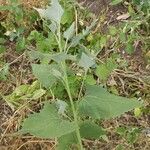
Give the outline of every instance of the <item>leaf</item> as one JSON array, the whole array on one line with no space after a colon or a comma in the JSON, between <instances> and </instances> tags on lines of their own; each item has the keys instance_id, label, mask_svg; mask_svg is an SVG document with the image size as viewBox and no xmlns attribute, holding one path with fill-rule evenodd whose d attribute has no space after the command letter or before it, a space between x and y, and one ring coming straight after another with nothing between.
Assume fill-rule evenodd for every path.
<instances>
[{"instance_id":1,"label":"leaf","mask_svg":"<svg viewBox=\"0 0 150 150\"><path fill-rule=\"evenodd\" d=\"M83 67L86 71L95 64L95 60L94 62L93 58L90 57L84 53L83 52L81 58L79 62L79 66Z\"/></svg>"},{"instance_id":2,"label":"leaf","mask_svg":"<svg viewBox=\"0 0 150 150\"><path fill-rule=\"evenodd\" d=\"M52 67L50 65L40 64L32 64L32 67L33 73L35 76L41 83L44 87L48 88L52 86L56 81L56 77L52 74Z\"/></svg>"},{"instance_id":3,"label":"leaf","mask_svg":"<svg viewBox=\"0 0 150 150\"><path fill-rule=\"evenodd\" d=\"M127 54L132 54L134 52L134 48L133 44L129 42L129 44L128 42L125 48L125 52L129 53Z\"/></svg>"},{"instance_id":4,"label":"leaf","mask_svg":"<svg viewBox=\"0 0 150 150\"><path fill-rule=\"evenodd\" d=\"M4 64L6 65L2 68L0 68L0 80L6 80L9 73L9 64Z\"/></svg>"},{"instance_id":5,"label":"leaf","mask_svg":"<svg viewBox=\"0 0 150 150\"><path fill-rule=\"evenodd\" d=\"M51 55L51 54L44 53L36 51L32 51L28 52L28 53L31 60L39 59L41 61L46 60L44 61L50 62L52 60L58 63L60 63L66 60L70 60L75 61L76 60L76 56L75 56L68 54L67 54L63 52Z\"/></svg>"},{"instance_id":6,"label":"leaf","mask_svg":"<svg viewBox=\"0 0 150 150\"><path fill-rule=\"evenodd\" d=\"M64 120L58 115L56 107L54 105L47 103L45 103L44 108L39 112L41 113L36 113L29 115L29 117L25 119L22 125L22 129L18 132L24 134L29 133L32 135L42 138L57 138L70 133L74 131L75 130L75 126L74 122L69 122L68 120Z\"/></svg>"},{"instance_id":7,"label":"leaf","mask_svg":"<svg viewBox=\"0 0 150 150\"><path fill-rule=\"evenodd\" d=\"M0 45L0 54L4 53L6 51L6 47L4 45Z\"/></svg>"},{"instance_id":8,"label":"leaf","mask_svg":"<svg viewBox=\"0 0 150 150\"><path fill-rule=\"evenodd\" d=\"M58 100L56 101L56 105L58 108L58 113L63 115L64 114L65 114L66 107L69 105L64 101L60 100Z\"/></svg>"},{"instance_id":9,"label":"leaf","mask_svg":"<svg viewBox=\"0 0 150 150\"><path fill-rule=\"evenodd\" d=\"M57 25L53 20L52 22L49 26L49 28L53 34L54 33L57 31Z\"/></svg>"},{"instance_id":10,"label":"leaf","mask_svg":"<svg viewBox=\"0 0 150 150\"><path fill-rule=\"evenodd\" d=\"M42 89L40 89L36 90L33 94L32 99L36 99L34 100L38 99L43 96L46 92L46 91Z\"/></svg>"},{"instance_id":11,"label":"leaf","mask_svg":"<svg viewBox=\"0 0 150 150\"><path fill-rule=\"evenodd\" d=\"M80 40L84 38L84 37L81 33L76 36L72 38L71 45L70 47L74 47L78 45L80 42Z\"/></svg>"},{"instance_id":12,"label":"leaf","mask_svg":"<svg viewBox=\"0 0 150 150\"><path fill-rule=\"evenodd\" d=\"M61 21L61 18L64 12L64 11L59 3L59 1L57 0L52 0L51 5L52 6L49 6L45 9L33 8L36 10L37 10L41 17L48 19L55 22L59 25Z\"/></svg>"},{"instance_id":13,"label":"leaf","mask_svg":"<svg viewBox=\"0 0 150 150\"><path fill-rule=\"evenodd\" d=\"M75 23L73 22L71 26L64 32L64 38L66 38L68 40L72 38L74 34L75 30Z\"/></svg>"},{"instance_id":14,"label":"leaf","mask_svg":"<svg viewBox=\"0 0 150 150\"><path fill-rule=\"evenodd\" d=\"M64 53L65 52L60 52L62 53L53 54L55 55L50 55L51 59L58 63L60 63L66 60L76 60L76 57L72 55Z\"/></svg>"},{"instance_id":15,"label":"leaf","mask_svg":"<svg viewBox=\"0 0 150 150\"><path fill-rule=\"evenodd\" d=\"M91 85L95 85L96 84L96 80L94 79L93 75L89 75L91 74L87 75L86 80L85 79L86 84Z\"/></svg>"},{"instance_id":16,"label":"leaf","mask_svg":"<svg viewBox=\"0 0 150 150\"><path fill-rule=\"evenodd\" d=\"M117 28L113 26L109 26L109 31L110 35L115 36L117 34L118 30Z\"/></svg>"},{"instance_id":17,"label":"leaf","mask_svg":"<svg viewBox=\"0 0 150 150\"><path fill-rule=\"evenodd\" d=\"M81 137L83 138L90 139L99 139L101 136L106 134L106 133L103 128L99 126L93 122L89 121L85 121L81 123L80 128Z\"/></svg>"},{"instance_id":18,"label":"leaf","mask_svg":"<svg viewBox=\"0 0 150 150\"><path fill-rule=\"evenodd\" d=\"M111 0L113 1L109 4L114 5L116 5L124 1L122 0Z\"/></svg>"},{"instance_id":19,"label":"leaf","mask_svg":"<svg viewBox=\"0 0 150 150\"><path fill-rule=\"evenodd\" d=\"M125 136L127 132L127 128L125 127L117 127L116 132L117 133L123 137Z\"/></svg>"},{"instance_id":20,"label":"leaf","mask_svg":"<svg viewBox=\"0 0 150 150\"><path fill-rule=\"evenodd\" d=\"M44 53L37 51L31 50L33 51L29 51L28 54L31 60L40 60L40 62L45 62L49 63L52 59L52 56L54 56L48 53ZM55 53L54 57L55 59L55 55L56 55Z\"/></svg>"},{"instance_id":21,"label":"leaf","mask_svg":"<svg viewBox=\"0 0 150 150\"><path fill-rule=\"evenodd\" d=\"M58 143L57 150L71 150L71 146L74 144L77 144L78 142L76 135L76 133L74 132L63 136L58 139Z\"/></svg>"},{"instance_id":22,"label":"leaf","mask_svg":"<svg viewBox=\"0 0 150 150\"><path fill-rule=\"evenodd\" d=\"M29 88L29 85L25 84L26 85L21 85L15 88L15 91L14 89L13 94L15 94L17 96L22 96L26 94Z\"/></svg>"},{"instance_id":23,"label":"leaf","mask_svg":"<svg viewBox=\"0 0 150 150\"><path fill-rule=\"evenodd\" d=\"M24 37L20 37L17 42L16 45L16 51L19 52L23 51L26 47L26 42Z\"/></svg>"},{"instance_id":24,"label":"leaf","mask_svg":"<svg viewBox=\"0 0 150 150\"><path fill-rule=\"evenodd\" d=\"M71 42L70 47L74 47L78 45L80 43L80 39L81 40L86 36L87 36L92 28L96 25L97 21L98 20L94 20L88 28L87 26L86 30L84 30L82 31L82 35L81 33L74 37L73 37Z\"/></svg>"},{"instance_id":25,"label":"leaf","mask_svg":"<svg viewBox=\"0 0 150 150\"><path fill-rule=\"evenodd\" d=\"M88 116L92 117L96 119L106 119L113 118L119 116L124 113L133 109L133 108L140 107L142 103L134 99L130 99L118 96L111 94L100 86L92 85L94 86L88 86L87 91L85 96L79 103L79 111L80 115L84 116Z\"/></svg>"},{"instance_id":26,"label":"leaf","mask_svg":"<svg viewBox=\"0 0 150 150\"><path fill-rule=\"evenodd\" d=\"M110 74L110 72L106 65L104 64L100 64L97 68L96 70L96 74L101 80L106 81Z\"/></svg>"},{"instance_id":27,"label":"leaf","mask_svg":"<svg viewBox=\"0 0 150 150\"><path fill-rule=\"evenodd\" d=\"M142 114L142 110L140 108L136 108L135 107L134 112L135 117L140 117Z\"/></svg>"},{"instance_id":28,"label":"leaf","mask_svg":"<svg viewBox=\"0 0 150 150\"><path fill-rule=\"evenodd\" d=\"M73 22L74 18L74 9L70 8L72 9L69 8L69 10L67 9L68 10L64 10L64 13L61 19L61 24L65 25L66 24L71 24Z\"/></svg>"},{"instance_id":29,"label":"leaf","mask_svg":"<svg viewBox=\"0 0 150 150\"><path fill-rule=\"evenodd\" d=\"M116 60L112 58L108 58L106 62L104 64L100 64L97 68L96 70L96 74L102 81L106 81L107 79L110 75L114 69L117 69L118 65L115 61Z\"/></svg>"},{"instance_id":30,"label":"leaf","mask_svg":"<svg viewBox=\"0 0 150 150\"><path fill-rule=\"evenodd\" d=\"M87 36L92 28L96 25L97 21L97 19L95 19L91 24L91 25L86 28L86 30L81 31L83 32L83 36Z\"/></svg>"}]
</instances>

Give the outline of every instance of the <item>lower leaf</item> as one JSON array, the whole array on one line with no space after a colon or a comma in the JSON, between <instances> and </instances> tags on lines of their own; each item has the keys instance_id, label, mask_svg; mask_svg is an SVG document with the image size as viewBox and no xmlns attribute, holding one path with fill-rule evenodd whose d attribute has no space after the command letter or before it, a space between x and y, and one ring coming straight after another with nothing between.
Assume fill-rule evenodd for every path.
<instances>
[{"instance_id":1,"label":"lower leaf","mask_svg":"<svg viewBox=\"0 0 150 150\"><path fill-rule=\"evenodd\" d=\"M99 126L93 122L89 121L85 121L81 123L80 128L81 137L83 138L90 139L98 139L102 136L106 134L106 133L103 128Z\"/></svg>"},{"instance_id":2,"label":"lower leaf","mask_svg":"<svg viewBox=\"0 0 150 150\"><path fill-rule=\"evenodd\" d=\"M76 133L74 132L63 136L58 139L58 143L57 150L71 150L71 148L74 144L74 147L76 143L77 145L78 141L76 135Z\"/></svg>"},{"instance_id":3,"label":"lower leaf","mask_svg":"<svg viewBox=\"0 0 150 150\"><path fill-rule=\"evenodd\" d=\"M68 134L74 131L75 130L75 126L74 122L71 122L67 120L63 120L59 115L57 110L55 106L51 104L47 103L45 103L44 107L41 111L40 113L36 113L32 114L26 119L25 120L22 125L22 130L21 128L20 133L25 134L25 133L29 133L35 136L42 138L55 138L60 137L64 135Z\"/></svg>"}]
</instances>

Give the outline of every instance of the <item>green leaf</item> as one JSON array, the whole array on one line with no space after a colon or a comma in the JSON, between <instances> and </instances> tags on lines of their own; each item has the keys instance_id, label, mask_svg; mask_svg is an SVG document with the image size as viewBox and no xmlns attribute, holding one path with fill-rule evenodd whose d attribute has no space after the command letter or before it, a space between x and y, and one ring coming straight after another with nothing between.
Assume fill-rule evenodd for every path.
<instances>
[{"instance_id":1,"label":"green leaf","mask_svg":"<svg viewBox=\"0 0 150 150\"><path fill-rule=\"evenodd\" d=\"M0 45L0 54L6 51L6 47L4 45Z\"/></svg>"},{"instance_id":2,"label":"green leaf","mask_svg":"<svg viewBox=\"0 0 150 150\"><path fill-rule=\"evenodd\" d=\"M20 37L22 38L19 38L16 44L16 51L19 52L23 51L26 47L26 42L24 37Z\"/></svg>"},{"instance_id":3,"label":"green leaf","mask_svg":"<svg viewBox=\"0 0 150 150\"><path fill-rule=\"evenodd\" d=\"M83 52L81 58L79 62L79 66L83 67L86 71L95 64L95 60L94 62L93 58L90 57L84 53Z\"/></svg>"},{"instance_id":4,"label":"green leaf","mask_svg":"<svg viewBox=\"0 0 150 150\"><path fill-rule=\"evenodd\" d=\"M41 82L42 85L47 88L51 87L56 81L56 77L52 74L52 66L43 64L32 64L32 67L33 73L37 79Z\"/></svg>"},{"instance_id":5,"label":"green leaf","mask_svg":"<svg viewBox=\"0 0 150 150\"><path fill-rule=\"evenodd\" d=\"M27 53L30 55L28 56L32 59L31 60L39 59L40 61L44 61L45 59L46 62L50 62L52 60L58 63L60 63L66 60L70 60L75 61L76 60L76 56L75 56L68 54L67 54L63 52L51 55L51 54L44 53L36 51L31 51Z\"/></svg>"},{"instance_id":6,"label":"green leaf","mask_svg":"<svg viewBox=\"0 0 150 150\"><path fill-rule=\"evenodd\" d=\"M135 107L134 112L135 117L140 117L142 114L142 110L140 108L136 108Z\"/></svg>"},{"instance_id":7,"label":"green leaf","mask_svg":"<svg viewBox=\"0 0 150 150\"><path fill-rule=\"evenodd\" d=\"M36 90L33 94L32 99L36 99L34 100L38 99L43 96L46 92L46 91L42 89L40 89Z\"/></svg>"},{"instance_id":8,"label":"green leaf","mask_svg":"<svg viewBox=\"0 0 150 150\"><path fill-rule=\"evenodd\" d=\"M60 100L58 100L56 101L56 105L58 108L58 113L63 115L64 114L65 114L66 107L69 105L64 101Z\"/></svg>"},{"instance_id":9,"label":"green leaf","mask_svg":"<svg viewBox=\"0 0 150 150\"><path fill-rule=\"evenodd\" d=\"M42 138L57 138L70 133L74 131L75 130L75 126L74 122L70 122L66 120L64 120L58 115L56 107L54 105L47 103L45 103L44 108L39 112L41 113L36 113L29 115L29 117L25 119L22 125L22 129L19 132L23 134L29 133L32 135Z\"/></svg>"},{"instance_id":10,"label":"green leaf","mask_svg":"<svg viewBox=\"0 0 150 150\"><path fill-rule=\"evenodd\" d=\"M87 74L86 81L85 79L86 84L91 85L95 85L96 84L96 80L94 79L93 75L89 74L88 76Z\"/></svg>"},{"instance_id":11,"label":"green leaf","mask_svg":"<svg viewBox=\"0 0 150 150\"><path fill-rule=\"evenodd\" d=\"M125 48L125 50L128 54L132 54L134 52L134 48L133 44L129 42L129 44L128 42Z\"/></svg>"},{"instance_id":12,"label":"green leaf","mask_svg":"<svg viewBox=\"0 0 150 150\"><path fill-rule=\"evenodd\" d=\"M113 58L108 58L106 62L104 63L99 65L96 70L96 74L101 80L106 81L107 79L114 69L117 69L118 65Z\"/></svg>"},{"instance_id":13,"label":"green leaf","mask_svg":"<svg viewBox=\"0 0 150 150\"><path fill-rule=\"evenodd\" d=\"M61 24L65 25L66 24L71 24L73 22L74 18L74 9L70 9L68 10L64 10L64 13L61 19Z\"/></svg>"},{"instance_id":14,"label":"green leaf","mask_svg":"<svg viewBox=\"0 0 150 150\"><path fill-rule=\"evenodd\" d=\"M53 54L55 55L50 55L51 59L58 63L60 63L66 60L76 60L76 57L72 55L64 53L65 52L60 52L62 53Z\"/></svg>"},{"instance_id":15,"label":"green leaf","mask_svg":"<svg viewBox=\"0 0 150 150\"><path fill-rule=\"evenodd\" d=\"M21 85L15 88L15 91L14 89L13 94L15 94L17 96L22 96L26 94L28 90L29 86L30 85L24 84L26 85Z\"/></svg>"},{"instance_id":16,"label":"green leaf","mask_svg":"<svg viewBox=\"0 0 150 150\"><path fill-rule=\"evenodd\" d=\"M52 6L49 6L45 9L41 9L35 8L35 10L37 10L41 17L48 19L55 22L59 25L61 21L61 18L64 12L64 11L59 3L59 1L57 0L52 0L51 5Z\"/></svg>"},{"instance_id":17,"label":"green leaf","mask_svg":"<svg viewBox=\"0 0 150 150\"><path fill-rule=\"evenodd\" d=\"M69 47L74 47L78 45L80 43L80 39L81 41L84 37L81 33L77 35L78 36L73 37L70 45L72 45Z\"/></svg>"},{"instance_id":18,"label":"green leaf","mask_svg":"<svg viewBox=\"0 0 150 150\"><path fill-rule=\"evenodd\" d=\"M84 121L86 122L82 122L80 126L80 130L81 136L82 138L91 139L99 139L101 136L106 134L106 133L103 128L99 126L93 122L89 121Z\"/></svg>"},{"instance_id":19,"label":"green leaf","mask_svg":"<svg viewBox=\"0 0 150 150\"><path fill-rule=\"evenodd\" d=\"M29 51L28 54L30 59L32 60L36 60L37 59L41 61L46 60L49 62L51 59L49 55L50 54L46 54L38 51Z\"/></svg>"},{"instance_id":20,"label":"green leaf","mask_svg":"<svg viewBox=\"0 0 150 150\"><path fill-rule=\"evenodd\" d=\"M4 64L6 65L2 68L0 68L0 80L6 80L9 73L9 64Z\"/></svg>"},{"instance_id":21,"label":"green leaf","mask_svg":"<svg viewBox=\"0 0 150 150\"><path fill-rule=\"evenodd\" d=\"M124 1L122 0L112 0L111 5L116 5Z\"/></svg>"},{"instance_id":22,"label":"green leaf","mask_svg":"<svg viewBox=\"0 0 150 150\"><path fill-rule=\"evenodd\" d=\"M52 21L52 22L49 26L50 31L55 34L55 33L57 30L57 26L56 22Z\"/></svg>"},{"instance_id":23,"label":"green leaf","mask_svg":"<svg viewBox=\"0 0 150 150\"><path fill-rule=\"evenodd\" d=\"M74 132L63 136L58 139L58 143L57 150L71 150L71 146L74 144L77 144L78 142L76 135L76 133Z\"/></svg>"},{"instance_id":24,"label":"green leaf","mask_svg":"<svg viewBox=\"0 0 150 150\"><path fill-rule=\"evenodd\" d=\"M106 65L104 64L100 64L97 68L96 70L96 74L101 80L106 81L110 74L110 72Z\"/></svg>"},{"instance_id":25,"label":"green leaf","mask_svg":"<svg viewBox=\"0 0 150 150\"><path fill-rule=\"evenodd\" d=\"M118 31L116 27L112 26L109 26L109 32L111 36L115 36L116 35Z\"/></svg>"},{"instance_id":26,"label":"green leaf","mask_svg":"<svg viewBox=\"0 0 150 150\"><path fill-rule=\"evenodd\" d=\"M70 47L74 47L78 45L80 43L80 39L81 40L86 36L87 36L92 28L96 25L97 21L98 20L94 20L88 28L87 26L86 30L84 30L82 31L82 35L81 33L74 37L73 37L71 42Z\"/></svg>"},{"instance_id":27,"label":"green leaf","mask_svg":"<svg viewBox=\"0 0 150 150\"><path fill-rule=\"evenodd\" d=\"M125 137L125 136L127 132L127 128L125 127L119 127L116 129L116 133L117 133L123 137Z\"/></svg>"},{"instance_id":28,"label":"green leaf","mask_svg":"<svg viewBox=\"0 0 150 150\"><path fill-rule=\"evenodd\" d=\"M73 22L71 26L64 32L64 38L66 38L68 40L72 38L74 34L75 30L75 23Z\"/></svg>"},{"instance_id":29,"label":"green leaf","mask_svg":"<svg viewBox=\"0 0 150 150\"><path fill-rule=\"evenodd\" d=\"M85 116L90 116L96 119L104 119L113 118L119 116L124 113L133 109L141 106L141 102L138 101L134 99L130 99L123 97L118 96L111 94L100 86L92 85L94 86L88 86L86 94L84 98L80 101L79 106L79 111L80 115Z\"/></svg>"}]
</instances>

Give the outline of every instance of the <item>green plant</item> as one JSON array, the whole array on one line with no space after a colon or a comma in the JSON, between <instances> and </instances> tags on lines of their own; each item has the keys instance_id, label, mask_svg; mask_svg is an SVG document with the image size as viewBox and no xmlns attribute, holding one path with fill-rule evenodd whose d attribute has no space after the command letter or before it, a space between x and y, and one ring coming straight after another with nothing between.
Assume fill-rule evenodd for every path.
<instances>
[{"instance_id":1,"label":"green plant","mask_svg":"<svg viewBox=\"0 0 150 150\"><path fill-rule=\"evenodd\" d=\"M141 132L139 128L130 128L122 127L118 127L116 131L119 135L123 138L130 144L134 144L138 138L138 137L140 133Z\"/></svg>"},{"instance_id":2,"label":"green plant","mask_svg":"<svg viewBox=\"0 0 150 150\"><path fill-rule=\"evenodd\" d=\"M136 107L140 107L141 103L134 99L129 99L121 97L111 94L105 89L98 85L93 85L93 80L91 85L87 85L87 77L89 77L89 71L96 67L96 55L92 55L88 49L79 49L77 54L73 55L73 50L78 47L83 39L88 35L90 31L95 25L97 21L93 21L93 23L79 34L75 34L75 23L74 21L67 30L63 32L61 21L64 11L60 4L59 4L58 0L52 0L51 6L49 6L45 9L39 9L35 8L43 19L46 19L46 25L49 29L49 33L54 35L57 45L55 49L50 49L50 53L44 53L37 51L30 51L29 53L31 60L38 59L41 64L32 64L32 69L35 76L40 82L43 88L47 90L51 95L52 98L51 103L47 102L44 103L44 108L38 113L31 114L28 118L25 119L19 132L23 134L29 133L38 137L45 138L55 138L58 140L58 144L57 149L64 150L68 149L74 144L78 149L83 150L82 139L97 139L105 135L105 130L94 122L98 119L107 119L119 116L125 112L131 110ZM77 85L76 91L77 97L73 96L72 87L70 78L75 78L76 74L78 73L78 69L73 70L72 64L76 64L76 66L82 70L81 85ZM62 100L58 99L55 93L54 86L58 85L59 84L64 86L63 90L68 95ZM39 89L37 98L41 97L47 91ZM109 64L109 59L105 67L109 72L112 71L112 67ZM19 87L24 89L31 88L27 85ZM23 93L19 94L19 99L17 97L17 101L20 100ZM16 97L16 90L11 96ZM42 36L39 34L38 38ZM26 90L25 93L29 93Z\"/></svg>"},{"instance_id":3,"label":"green plant","mask_svg":"<svg viewBox=\"0 0 150 150\"><path fill-rule=\"evenodd\" d=\"M21 1L15 0L8 0L8 3L9 4L0 6L0 11L5 12L5 10L7 14L5 19L1 21L0 25L1 31L2 32L0 32L3 37L5 37L5 39L9 39L11 41L15 41L16 43L16 47L15 47L17 52L21 52L25 50L27 42L24 33L25 35L25 31L27 35L26 29L27 30L31 30L26 28L28 28L28 26L32 26L30 27L33 28L33 25L36 21L38 17L37 16L35 12L26 10L20 2Z\"/></svg>"}]
</instances>

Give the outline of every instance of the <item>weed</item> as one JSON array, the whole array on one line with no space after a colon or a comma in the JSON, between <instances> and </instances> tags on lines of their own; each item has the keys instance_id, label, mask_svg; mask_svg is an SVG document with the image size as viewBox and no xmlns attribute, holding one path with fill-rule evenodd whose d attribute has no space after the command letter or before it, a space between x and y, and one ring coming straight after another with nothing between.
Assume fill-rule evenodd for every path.
<instances>
[{"instance_id":1,"label":"weed","mask_svg":"<svg viewBox=\"0 0 150 150\"><path fill-rule=\"evenodd\" d=\"M45 19L46 26L49 27L49 34L53 34L57 43L57 47L55 47L55 51L51 46L47 48L47 52L49 48L51 54L47 54L36 52L31 51L30 56L40 60L40 64L32 64L33 73L40 82L46 89L51 91L53 99L50 104L46 102L43 108L40 113L36 113L31 115L23 122L21 130L18 132L23 133L29 133L39 137L46 138L57 138L59 142L58 145L58 149L67 149L74 143L78 145L77 147L82 150L83 149L82 138L96 138L100 137L106 133L98 126L94 122L95 119L106 119L115 117L123 113L136 107L140 107L141 105L138 101L134 100L126 100L126 98L116 96L109 93L104 89L97 85L84 86L87 78L87 74L96 64L95 57L92 56L88 50L79 52L72 56L72 50L76 48L80 43L89 33L91 29L96 25L96 20L88 27L80 33L76 35L75 32L75 23L73 22L67 30L63 32L61 20L64 13L63 9L57 0L53 0L51 5L44 9L35 8L43 19ZM72 73L71 63L75 63L84 73L81 81L81 85L75 85L74 79L76 79L75 74ZM107 62L106 68L110 73L114 68L111 58ZM39 42L44 37L40 34L36 32L31 34L37 39L30 37L31 41L33 38ZM65 97L61 96L57 96L59 90L60 94L65 93L69 96ZM93 123L89 122L88 119L84 119L85 117L89 117L93 118ZM64 101L57 100L57 98L64 98ZM78 92L75 94L79 96L74 96L74 92ZM71 72L71 77L69 72ZM84 90L86 94L83 93ZM63 112L63 116L61 115Z\"/></svg>"},{"instance_id":2,"label":"weed","mask_svg":"<svg viewBox=\"0 0 150 150\"><path fill-rule=\"evenodd\" d=\"M12 92L6 95L1 93L1 96L13 110L20 108L25 105L32 107L31 103L42 101L42 109L29 115L22 123L17 134L30 134L36 137L47 139L55 139L57 146L55 147L59 150L74 149L84 149L86 140L92 141L102 139L105 141L110 141L107 137L107 130L100 125L99 122L120 116L126 112L134 109L134 113L135 117L140 117L144 114L148 114L149 110L143 107L142 103L134 98L128 98L117 96L122 95L128 97L137 97L140 99L149 96L149 86L136 73L128 72L129 60L124 59L124 54L128 58L134 54L139 43L143 43L143 50L146 54L146 58L149 59L148 45L149 26L148 1L141 3L137 0L130 3L125 3L129 13L126 17L130 19L124 19L118 27L110 25L105 33L99 33L91 32L98 22L94 15L86 11L82 14L78 12L78 5L73 5L72 0L64 1L53 0L45 9L33 7L32 14L25 11L17 1L11 1L14 6L2 6L1 9L12 12L8 24L5 22L1 22L2 32L6 34L0 40L0 55L6 52L5 47L6 35L10 42L15 42L15 48L17 52L22 52L26 50L31 66L34 77L31 81L35 81L32 84L25 82L26 84L17 85ZM137 128L119 127L116 131L129 145L134 145L141 131ZM4 64L0 71L0 80L6 80L9 73L10 67L16 60L12 62ZM113 0L112 5L123 3L123 0ZM116 149L124 149L124 145L119 144ZM84 25L83 19L86 19L91 22ZM11 19L15 21L10 25ZM27 28L29 32L25 34ZM32 23L38 23L38 26ZM31 23L31 27L27 27ZM28 18L26 23L26 18Z\"/></svg>"}]
</instances>

